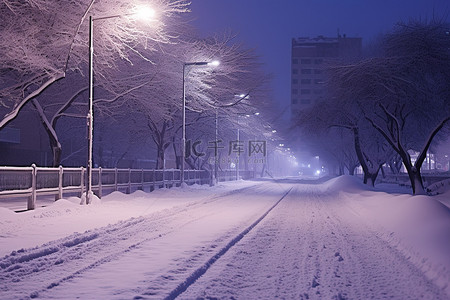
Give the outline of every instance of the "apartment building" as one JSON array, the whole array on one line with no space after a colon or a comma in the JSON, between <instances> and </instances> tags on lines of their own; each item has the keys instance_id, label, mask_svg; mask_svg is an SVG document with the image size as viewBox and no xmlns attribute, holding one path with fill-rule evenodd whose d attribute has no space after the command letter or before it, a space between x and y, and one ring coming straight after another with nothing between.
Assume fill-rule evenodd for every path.
<instances>
[{"instance_id":1,"label":"apartment building","mask_svg":"<svg viewBox=\"0 0 450 300\"><path fill-rule=\"evenodd\" d=\"M336 38L320 36L314 38L304 37L292 39L291 64L291 118L294 119L297 114L302 110L311 106L318 102L325 94L325 87L326 75L324 71L327 62L334 60L338 60L347 61L361 56L362 46L362 38L354 38L338 35Z\"/></svg>"}]
</instances>

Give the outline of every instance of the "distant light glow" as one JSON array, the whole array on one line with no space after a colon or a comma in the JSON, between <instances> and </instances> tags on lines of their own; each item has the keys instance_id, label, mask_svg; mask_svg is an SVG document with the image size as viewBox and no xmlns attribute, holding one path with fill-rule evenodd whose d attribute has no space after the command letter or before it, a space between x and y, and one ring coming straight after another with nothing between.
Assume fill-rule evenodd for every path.
<instances>
[{"instance_id":1,"label":"distant light glow","mask_svg":"<svg viewBox=\"0 0 450 300\"><path fill-rule=\"evenodd\" d=\"M208 66L216 67L220 65L220 62L216 60L210 62L209 61Z\"/></svg>"},{"instance_id":2,"label":"distant light glow","mask_svg":"<svg viewBox=\"0 0 450 300\"><path fill-rule=\"evenodd\" d=\"M317 175L317 176L321 174L321 171L320 170L316 170L315 174Z\"/></svg>"},{"instance_id":3,"label":"distant light glow","mask_svg":"<svg viewBox=\"0 0 450 300\"><path fill-rule=\"evenodd\" d=\"M258 112L254 113L254 115L259 116L260 114L261 113Z\"/></svg>"},{"instance_id":4,"label":"distant light glow","mask_svg":"<svg viewBox=\"0 0 450 300\"><path fill-rule=\"evenodd\" d=\"M280 147L284 147L284 144L280 143L279 145Z\"/></svg>"},{"instance_id":5,"label":"distant light glow","mask_svg":"<svg viewBox=\"0 0 450 300\"><path fill-rule=\"evenodd\" d=\"M278 131L276 130L272 130L272 133L276 133Z\"/></svg>"}]
</instances>

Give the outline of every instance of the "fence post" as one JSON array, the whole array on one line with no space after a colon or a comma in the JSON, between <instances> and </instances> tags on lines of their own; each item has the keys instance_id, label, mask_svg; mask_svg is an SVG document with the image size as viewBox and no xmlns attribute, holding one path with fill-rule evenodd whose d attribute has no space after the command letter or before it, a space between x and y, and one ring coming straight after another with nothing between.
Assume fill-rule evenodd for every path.
<instances>
[{"instance_id":1,"label":"fence post","mask_svg":"<svg viewBox=\"0 0 450 300\"><path fill-rule=\"evenodd\" d=\"M115 170L114 177L115 191L118 191L118 170L116 166Z\"/></svg>"},{"instance_id":2,"label":"fence post","mask_svg":"<svg viewBox=\"0 0 450 300\"><path fill-rule=\"evenodd\" d=\"M141 190L144 191L144 170L142 167L141 174Z\"/></svg>"},{"instance_id":3,"label":"fence post","mask_svg":"<svg viewBox=\"0 0 450 300\"><path fill-rule=\"evenodd\" d=\"M63 198L63 168L60 164L59 169L59 174L58 185L58 195L56 197L55 201Z\"/></svg>"},{"instance_id":4,"label":"fence post","mask_svg":"<svg viewBox=\"0 0 450 300\"><path fill-rule=\"evenodd\" d=\"M156 189L156 171L157 170L153 169L153 190L152 191Z\"/></svg>"},{"instance_id":5,"label":"fence post","mask_svg":"<svg viewBox=\"0 0 450 300\"><path fill-rule=\"evenodd\" d=\"M81 191L80 193L80 197L82 197L84 193L84 167L81 167L80 182L80 187Z\"/></svg>"},{"instance_id":6,"label":"fence post","mask_svg":"<svg viewBox=\"0 0 450 300\"><path fill-rule=\"evenodd\" d=\"M165 188L166 188L166 180L165 182L166 175L165 177L166 172L165 167L162 169L162 187Z\"/></svg>"},{"instance_id":7,"label":"fence post","mask_svg":"<svg viewBox=\"0 0 450 300\"><path fill-rule=\"evenodd\" d=\"M32 175L31 180L31 189L32 187L31 195L28 199L27 208L29 210L33 210L35 209L36 197L36 180L37 172L36 165L34 164L32 164L32 168L31 175Z\"/></svg>"},{"instance_id":8,"label":"fence post","mask_svg":"<svg viewBox=\"0 0 450 300\"><path fill-rule=\"evenodd\" d=\"M131 192L131 170L129 167L128 172L128 186L126 192L126 194L130 194Z\"/></svg>"},{"instance_id":9,"label":"fence post","mask_svg":"<svg viewBox=\"0 0 450 300\"><path fill-rule=\"evenodd\" d=\"M103 168L99 167L98 184L98 196L101 200L102 196L102 169Z\"/></svg>"}]
</instances>

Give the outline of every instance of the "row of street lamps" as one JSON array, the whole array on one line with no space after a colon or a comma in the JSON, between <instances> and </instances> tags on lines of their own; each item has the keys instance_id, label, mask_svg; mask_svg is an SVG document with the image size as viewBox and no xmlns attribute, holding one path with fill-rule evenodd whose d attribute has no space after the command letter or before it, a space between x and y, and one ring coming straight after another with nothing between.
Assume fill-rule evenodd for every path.
<instances>
[{"instance_id":1,"label":"row of street lamps","mask_svg":"<svg viewBox=\"0 0 450 300\"><path fill-rule=\"evenodd\" d=\"M93 62L94 46L93 41L94 37L93 35L94 21L130 16L134 16L138 19L146 19L153 18L155 12L151 8L145 7L141 7L139 10L133 13L94 18L90 15L89 20L89 109L87 117L88 129L88 148L87 171L86 205L87 204L91 203L93 195L92 188L92 175L93 153ZM183 89L182 112L182 143L181 181L181 186L185 186L185 179L184 172L185 168L186 134L186 100L185 85L186 67L191 66L208 66L215 67L221 64L217 61L205 62L187 62L183 64Z\"/></svg>"},{"instance_id":2,"label":"row of street lamps","mask_svg":"<svg viewBox=\"0 0 450 300\"><path fill-rule=\"evenodd\" d=\"M185 83L186 71L186 67L191 66L203 66L207 65L208 66L216 67L221 63L218 61L213 61L209 62L187 62L183 64L183 84L182 93L183 97L182 102L182 147L181 176L181 187L185 186L185 178L184 174L185 166L186 144L186 92Z\"/></svg>"}]
</instances>

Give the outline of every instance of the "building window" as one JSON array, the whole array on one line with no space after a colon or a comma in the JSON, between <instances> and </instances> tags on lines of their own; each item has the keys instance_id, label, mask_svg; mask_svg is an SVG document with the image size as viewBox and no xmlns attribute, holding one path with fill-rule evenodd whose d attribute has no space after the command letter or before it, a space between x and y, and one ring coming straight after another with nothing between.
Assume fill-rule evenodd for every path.
<instances>
[{"instance_id":1,"label":"building window","mask_svg":"<svg viewBox=\"0 0 450 300\"><path fill-rule=\"evenodd\" d=\"M301 84L311 84L311 79L302 79L301 82Z\"/></svg>"},{"instance_id":2,"label":"building window","mask_svg":"<svg viewBox=\"0 0 450 300\"><path fill-rule=\"evenodd\" d=\"M315 59L314 62L316 64L322 64L323 63L323 59Z\"/></svg>"},{"instance_id":3,"label":"building window","mask_svg":"<svg viewBox=\"0 0 450 300\"><path fill-rule=\"evenodd\" d=\"M298 84L298 79L292 79L292 84Z\"/></svg>"},{"instance_id":4,"label":"building window","mask_svg":"<svg viewBox=\"0 0 450 300\"><path fill-rule=\"evenodd\" d=\"M302 99L301 102L301 104L310 104L311 102L311 100L309 99Z\"/></svg>"},{"instance_id":5,"label":"building window","mask_svg":"<svg viewBox=\"0 0 450 300\"><path fill-rule=\"evenodd\" d=\"M298 64L298 59L292 59L292 64Z\"/></svg>"},{"instance_id":6,"label":"building window","mask_svg":"<svg viewBox=\"0 0 450 300\"><path fill-rule=\"evenodd\" d=\"M294 98L292 100L292 104L297 104L298 103L298 99Z\"/></svg>"},{"instance_id":7,"label":"building window","mask_svg":"<svg viewBox=\"0 0 450 300\"><path fill-rule=\"evenodd\" d=\"M314 89L314 94L317 95L321 95L323 92L323 90L319 89L315 90Z\"/></svg>"},{"instance_id":8,"label":"building window","mask_svg":"<svg viewBox=\"0 0 450 300\"><path fill-rule=\"evenodd\" d=\"M316 84L324 84L324 81L321 79L315 79L314 82Z\"/></svg>"},{"instance_id":9,"label":"building window","mask_svg":"<svg viewBox=\"0 0 450 300\"><path fill-rule=\"evenodd\" d=\"M292 73L294 74L298 74L298 69L294 68L293 70L292 68Z\"/></svg>"},{"instance_id":10,"label":"building window","mask_svg":"<svg viewBox=\"0 0 450 300\"><path fill-rule=\"evenodd\" d=\"M311 64L311 59L301 59L301 64Z\"/></svg>"},{"instance_id":11,"label":"building window","mask_svg":"<svg viewBox=\"0 0 450 300\"><path fill-rule=\"evenodd\" d=\"M311 74L311 69L301 69L301 74Z\"/></svg>"},{"instance_id":12,"label":"building window","mask_svg":"<svg viewBox=\"0 0 450 300\"><path fill-rule=\"evenodd\" d=\"M298 94L298 90L297 89L293 89L292 92L292 94Z\"/></svg>"},{"instance_id":13,"label":"building window","mask_svg":"<svg viewBox=\"0 0 450 300\"><path fill-rule=\"evenodd\" d=\"M322 74L322 70L318 69L315 69L314 72L314 74Z\"/></svg>"},{"instance_id":14,"label":"building window","mask_svg":"<svg viewBox=\"0 0 450 300\"><path fill-rule=\"evenodd\" d=\"M309 89L301 89L301 93L302 95L306 95L311 94L311 90Z\"/></svg>"}]
</instances>

